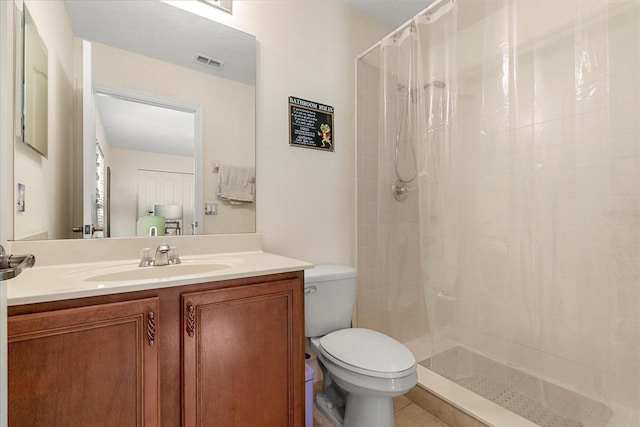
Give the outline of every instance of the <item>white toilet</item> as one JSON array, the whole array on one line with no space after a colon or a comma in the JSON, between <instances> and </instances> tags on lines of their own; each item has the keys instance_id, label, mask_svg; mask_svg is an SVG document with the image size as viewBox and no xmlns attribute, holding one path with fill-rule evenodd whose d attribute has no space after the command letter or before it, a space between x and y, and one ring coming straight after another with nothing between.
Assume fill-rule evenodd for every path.
<instances>
[{"instance_id":1,"label":"white toilet","mask_svg":"<svg viewBox=\"0 0 640 427\"><path fill-rule=\"evenodd\" d=\"M409 391L417 383L416 364L414 356L404 345L385 335L372 330L350 327L357 281L357 271L351 267L332 265L319 265L305 272L305 336L309 338L311 347L316 355L323 374L323 390L316 395L316 407L337 427L391 427L395 425L392 399Z\"/></svg>"}]
</instances>

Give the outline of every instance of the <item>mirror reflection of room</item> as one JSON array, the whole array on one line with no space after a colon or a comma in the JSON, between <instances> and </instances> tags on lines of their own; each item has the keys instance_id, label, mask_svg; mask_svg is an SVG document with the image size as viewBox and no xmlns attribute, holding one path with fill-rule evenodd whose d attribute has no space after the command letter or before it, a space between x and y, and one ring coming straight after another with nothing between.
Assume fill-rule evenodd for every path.
<instances>
[{"instance_id":1,"label":"mirror reflection of room","mask_svg":"<svg viewBox=\"0 0 640 427\"><path fill-rule=\"evenodd\" d=\"M115 190L117 197L110 198L111 202L104 215L105 235L110 237L181 235L192 235L195 229L191 225L194 221L194 148L195 120L194 113L167 106L153 104L130 98L123 98L97 92L96 101L96 140L99 146L97 152L102 153L111 171L111 178L107 189L105 180L97 179L97 193L111 193Z\"/></svg>"},{"instance_id":2,"label":"mirror reflection of room","mask_svg":"<svg viewBox=\"0 0 640 427\"><path fill-rule=\"evenodd\" d=\"M37 158L32 150L16 149L14 164L14 183L24 183L29 190L28 209L14 216L14 239L19 240L149 236L255 232L255 36L192 14L162 2L65 1L60 3L25 0L21 4L33 10L33 20L49 53L49 64L58 83L48 89L50 114L48 159ZM181 217L166 217L164 226L139 227L140 219L157 215L155 206L175 206L181 207ZM202 56L219 60L219 67L215 68L198 60ZM225 190L230 184L242 192L228 198ZM95 95L89 103L82 97L88 90ZM83 41L90 42L90 50L84 48ZM86 114L86 103L94 111ZM169 22L174 30L167 34Z\"/></svg>"},{"instance_id":3,"label":"mirror reflection of room","mask_svg":"<svg viewBox=\"0 0 640 427\"><path fill-rule=\"evenodd\" d=\"M46 158L48 154L47 144L48 130L48 55L46 45L39 34L29 10L25 7L24 12L24 35L23 39L24 45L22 99L23 106L22 111L22 138L24 143Z\"/></svg>"}]
</instances>

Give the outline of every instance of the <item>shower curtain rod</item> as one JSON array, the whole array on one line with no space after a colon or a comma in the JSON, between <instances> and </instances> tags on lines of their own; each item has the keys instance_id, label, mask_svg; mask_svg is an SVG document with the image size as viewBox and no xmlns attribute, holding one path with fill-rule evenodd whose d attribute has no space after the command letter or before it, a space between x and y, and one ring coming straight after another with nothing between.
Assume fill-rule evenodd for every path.
<instances>
[{"instance_id":1,"label":"shower curtain rod","mask_svg":"<svg viewBox=\"0 0 640 427\"><path fill-rule=\"evenodd\" d=\"M426 8L389 33L387 36L383 37L383 39L391 35L401 31L410 26L413 19L418 16L425 15L438 9L448 3L453 3L457 0L436 0L436 1L427 6ZM361 59L369 53L380 46L382 40L380 40L357 57L357 61Z\"/></svg>"}]
</instances>

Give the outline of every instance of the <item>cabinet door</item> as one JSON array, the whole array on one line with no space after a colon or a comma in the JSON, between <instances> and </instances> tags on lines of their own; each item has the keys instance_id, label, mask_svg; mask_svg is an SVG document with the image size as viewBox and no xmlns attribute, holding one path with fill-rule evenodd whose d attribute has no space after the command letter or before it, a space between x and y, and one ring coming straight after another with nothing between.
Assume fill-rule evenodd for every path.
<instances>
[{"instance_id":1,"label":"cabinet door","mask_svg":"<svg viewBox=\"0 0 640 427\"><path fill-rule=\"evenodd\" d=\"M159 303L157 297L138 300L23 315L11 316L8 320L8 353L9 427L66 426L110 426L159 426L159 382L158 343L155 337L155 330L158 326Z\"/></svg>"},{"instance_id":2,"label":"cabinet door","mask_svg":"<svg viewBox=\"0 0 640 427\"><path fill-rule=\"evenodd\" d=\"M183 425L209 427L243 427L252 426L269 427L304 426L304 343L302 282L296 279L276 282L185 294L182 295L183 328Z\"/></svg>"}]
</instances>

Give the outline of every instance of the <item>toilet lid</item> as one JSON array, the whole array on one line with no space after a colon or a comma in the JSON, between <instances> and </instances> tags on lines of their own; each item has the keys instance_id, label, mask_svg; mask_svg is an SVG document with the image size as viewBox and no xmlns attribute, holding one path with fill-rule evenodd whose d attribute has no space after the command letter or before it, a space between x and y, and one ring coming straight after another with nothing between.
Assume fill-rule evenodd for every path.
<instances>
[{"instance_id":1,"label":"toilet lid","mask_svg":"<svg viewBox=\"0 0 640 427\"><path fill-rule=\"evenodd\" d=\"M321 351L332 360L348 369L368 375L388 378L402 376L415 368L415 359L412 353L403 345L397 341L383 334L372 330L360 328L350 328L333 332L321 338L320 343Z\"/></svg>"}]
</instances>

